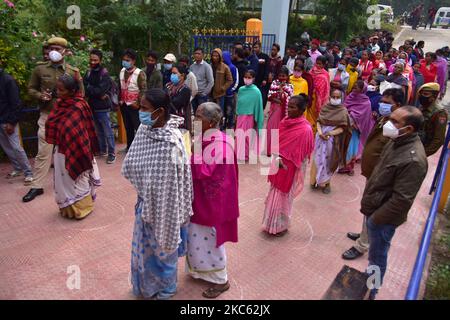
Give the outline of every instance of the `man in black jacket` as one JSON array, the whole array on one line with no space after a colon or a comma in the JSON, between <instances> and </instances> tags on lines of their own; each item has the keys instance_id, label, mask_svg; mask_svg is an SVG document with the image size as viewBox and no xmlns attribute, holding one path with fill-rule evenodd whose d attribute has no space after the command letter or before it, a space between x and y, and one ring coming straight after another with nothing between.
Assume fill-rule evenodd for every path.
<instances>
[{"instance_id":1,"label":"man in black jacket","mask_svg":"<svg viewBox=\"0 0 450 320\"><path fill-rule=\"evenodd\" d=\"M239 76L239 83L237 91L240 87L241 87L245 85L244 81L244 77L245 73L247 70L247 62L245 59L245 54L243 49L239 48L235 48L234 52L233 61L233 62L235 66L238 70Z\"/></svg>"},{"instance_id":2,"label":"man in black jacket","mask_svg":"<svg viewBox=\"0 0 450 320\"><path fill-rule=\"evenodd\" d=\"M19 93L19 89L13 77L8 74L0 67L0 146L9 158L14 169L6 178L14 178L23 174L25 175L25 184L30 184L33 180L33 173L32 175L31 167L26 154L20 143L18 126L20 102Z\"/></svg>"},{"instance_id":3,"label":"man in black jacket","mask_svg":"<svg viewBox=\"0 0 450 320\"><path fill-rule=\"evenodd\" d=\"M111 127L110 114L112 104L110 98L107 94L111 88L112 82L107 70L102 65L103 53L99 50L95 49L90 52L90 69L84 77L84 82L86 98L93 112L100 150L99 156L107 156L107 163L110 164L114 163L116 158L115 153L115 141L113 131Z\"/></svg>"},{"instance_id":4,"label":"man in black jacket","mask_svg":"<svg viewBox=\"0 0 450 320\"><path fill-rule=\"evenodd\" d=\"M259 62L258 70L256 75L255 84L257 85L261 92L263 100L263 107L265 108L267 101L267 97L270 84L268 84L268 77L269 71L270 57L265 53L261 51L261 43L258 41L254 43L253 48L254 53L257 57Z\"/></svg>"}]
</instances>

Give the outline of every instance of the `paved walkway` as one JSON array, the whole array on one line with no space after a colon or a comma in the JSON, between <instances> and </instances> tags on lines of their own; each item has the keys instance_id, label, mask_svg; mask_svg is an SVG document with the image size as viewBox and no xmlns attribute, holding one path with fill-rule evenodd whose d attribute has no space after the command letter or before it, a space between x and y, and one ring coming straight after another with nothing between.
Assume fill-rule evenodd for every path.
<instances>
[{"instance_id":1,"label":"paved walkway","mask_svg":"<svg viewBox=\"0 0 450 320\"><path fill-rule=\"evenodd\" d=\"M10 168L5 164L0 165L0 281L0 299L134 299L130 292L129 275L130 248L134 215L135 191L120 174L121 156L113 166L99 161L103 184L99 191L95 212L83 221L71 221L61 218L53 198L52 177L50 173L45 186L46 193L26 205L19 200L27 191L19 179L10 181L3 178ZM267 237L261 230L261 222L268 185L256 165L240 166L240 198L241 216L239 222L239 244L227 244L231 290L220 298L227 299L320 299L344 264L340 254L352 245L352 241L346 238L346 231L360 232L362 217L358 210L365 180L359 173L353 177L338 175L333 179L331 195L325 195L307 188L295 202L292 225L288 234L282 238ZM406 289L431 200L427 193L437 161L436 157L430 159L429 174L409 215L409 222L400 227L393 241L384 287L379 294L379 299L402 299ZM206 287L205 283L192 280L184 272L184 259L179 263L179 291L175 299L202 299L201 293ZM66 284L71 272L68 268L74 265L79 266L81 273L81 290L69 290ZM364 271L368 260L364 257L347 265Z\"/></svg>"}]
</instances>

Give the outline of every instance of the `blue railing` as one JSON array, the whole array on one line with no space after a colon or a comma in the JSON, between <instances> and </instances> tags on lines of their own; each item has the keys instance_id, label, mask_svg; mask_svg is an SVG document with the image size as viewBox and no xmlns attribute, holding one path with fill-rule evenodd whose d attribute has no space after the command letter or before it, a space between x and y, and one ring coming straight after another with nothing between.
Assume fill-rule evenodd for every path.
<instances>
[{"instance_id":1,"label":"blue railing","mask_svg":"<svg viewBox=\"0 0 450 320\"><path fill-rule=\"evenodd\" d=\"M433 230L437 214L447 170L450 157L449 140L450 142L450 124L447 133L446 143L443 148L439 165L436 173L435 180L437 183L430 211L422 238L412 274L410 280L406 295L404 300L415 300L417 299L423 273L430 244L432 238Z\"/></svg>"}]
</instances>

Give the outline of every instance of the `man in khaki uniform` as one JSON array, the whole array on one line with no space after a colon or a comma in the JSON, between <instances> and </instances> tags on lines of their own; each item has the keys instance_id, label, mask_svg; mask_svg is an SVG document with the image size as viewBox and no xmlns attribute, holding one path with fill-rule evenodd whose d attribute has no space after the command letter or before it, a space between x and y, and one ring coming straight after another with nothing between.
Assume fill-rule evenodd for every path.
<instances>
[{"instance_id":1,"label":"man in khaki uniform","mask_svg":"<svg viewBox=\"0 0 450 320\"><path fill-rule=\"evenodd\" d=\"M445 137L447 126L448 116L446 110L437 103L440 90L440 85L437 83L428 83L419 88L419 100L422 112L425 119L423 128L419 131L419 135L424 146L427 157L428 157L434 154L441 148L445 141Z\"/></svg>"},{"instance_id":2,"label":"man in khaki uniform","mask_svg":"<svg viewBox=\"0 0 450 320\"><path fill-rule=\"evenodd\" d=\"M45 139L45 124L56 100L56 84L58 79L64 74L69 74L79 80L82 95L84 96L84 90L82 78L78 69L64 62L64 56L68 42L62 38L55 37L48 40L47 44L49 49L49 62L38 64L33 71L28 87L28 93L33 99L37 100L40 108L40 117L38 121L38 140L38 153L35 160L35 178L28 193L23 198L24 202L32 201L35 197L44 194L43 185L51 165L51 158L53 150L53 145L47 143Z\"/></svg>"}]
</instances>

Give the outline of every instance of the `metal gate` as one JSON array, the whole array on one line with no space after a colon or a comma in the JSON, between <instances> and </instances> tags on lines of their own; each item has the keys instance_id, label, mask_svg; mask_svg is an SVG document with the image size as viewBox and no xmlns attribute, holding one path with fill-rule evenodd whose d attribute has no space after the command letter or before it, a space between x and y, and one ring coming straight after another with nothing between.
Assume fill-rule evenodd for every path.
<instances>
[{"instance_id":1,"label":"metal gate","mask_svg":"<svg viewBox=\"0 0 450 320\"><path fill-rule=\"evenodd\" d=\"M261 41L262 47L261 46L262 51L270 55L271 48L276 39L275 34L263 34L261 40L259 34L250 34L245 30L235 29L237 30L205 29L199 30L194 28L194 33L191 37L190 55L192 59L194 49L198 47L203 48L205 55L205 60L210 62L210 54L215 48L219 48L223 51L231 51L232 48L235 42L245 43L246 42L253 43L257 41Z\"/></svg>"}]
</instances>

